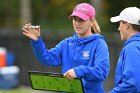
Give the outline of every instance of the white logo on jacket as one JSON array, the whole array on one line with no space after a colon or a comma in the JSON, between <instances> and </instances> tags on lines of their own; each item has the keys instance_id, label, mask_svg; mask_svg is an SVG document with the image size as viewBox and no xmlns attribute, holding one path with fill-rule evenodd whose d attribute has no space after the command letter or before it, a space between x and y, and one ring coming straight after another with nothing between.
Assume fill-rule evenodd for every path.
<instances>
[{"instance_id":1,"label":"white logo on jacket","mask_svg":"<svg viewBox=\"0 0 140 93\"><path fill-rule=\"evenodd\" d=\"M84 51L82 52L83 56L83 59L89 59L89 51Z\"/></svg>"},{"instance_id":2,"label":"white logo on jacket","mask_svg":"<svg viewBox=\"0 0 140 93\"><path fill-rule=\"evenodd\" d=\"M69 45L73 45L73 44L69 42Z\"/></svg>"}]
</instances>

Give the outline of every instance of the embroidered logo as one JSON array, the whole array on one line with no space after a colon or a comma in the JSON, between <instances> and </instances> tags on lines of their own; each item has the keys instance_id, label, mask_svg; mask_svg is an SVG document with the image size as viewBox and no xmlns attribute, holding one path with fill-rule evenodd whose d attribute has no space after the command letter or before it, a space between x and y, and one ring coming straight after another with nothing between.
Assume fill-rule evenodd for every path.
<instances>
[{"instance_id":1,"label":"embroidered logo","mask_svg":"<svg viewBox=\"0 0 140 93\"><path fill-rule=\"evenodd\" d=\"M82 52L83 56L83 59L89 59L89 51L84 51Z\"/></svg>"},{"instance_id":2,"label":"embroidered logo","mask_svg":"<svg viewBox=\"0 0 140 93\"><path fill-rule=\"evenodd\" d=\"M74 45L71 43L69 43L69 45Z\"/></svg>"},{"instance_id":3,"label":"embroidered logo","mask_svg":"<svg viewBox=\"0 0 140 93\"><path fill-rule=\"evenodd\" d=\"M89 11L85 8L84 9L82 5L80 5L76 7L75 10L77 11L81 11L79 10L87 12Z\"/></svg>"}]
</instances>

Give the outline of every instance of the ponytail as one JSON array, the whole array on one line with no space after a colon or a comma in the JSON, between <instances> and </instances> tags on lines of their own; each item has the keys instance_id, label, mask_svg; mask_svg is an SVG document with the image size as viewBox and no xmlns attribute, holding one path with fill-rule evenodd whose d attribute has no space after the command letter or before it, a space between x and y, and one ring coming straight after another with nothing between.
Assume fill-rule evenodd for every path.
<instances>
[{"instance_id":1,"label":"ponytail","mask_svg":"<svg viewBox=\"0 0 140 93\"><path fill-rule=\"evenodd\" d=\"M93 34L96 33L100 34L101 32L100 28L96 20L95 19L91 19L92 23L93 21L93 26L91 27L91 31Z\"/></svg>"}]
</instances>

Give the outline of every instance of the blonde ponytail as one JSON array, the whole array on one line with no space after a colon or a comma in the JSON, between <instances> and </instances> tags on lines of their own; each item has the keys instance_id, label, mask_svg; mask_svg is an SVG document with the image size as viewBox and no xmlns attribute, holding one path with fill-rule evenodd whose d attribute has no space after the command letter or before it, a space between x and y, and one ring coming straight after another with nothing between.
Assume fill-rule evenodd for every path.
<instances>
[{"instance_id":1,"label":"blonde ponytail","mask_svg":"<svg viewBox=\"0 0 140 93\"><path fill-rule=\"evenodd\" d=\"M91 31L92 33L96 33L100 34L101 32L100 28L96 20L95 19L91 19L92 23L93 21L93 27L92 25Z\"/></svg>"}]
</instances>

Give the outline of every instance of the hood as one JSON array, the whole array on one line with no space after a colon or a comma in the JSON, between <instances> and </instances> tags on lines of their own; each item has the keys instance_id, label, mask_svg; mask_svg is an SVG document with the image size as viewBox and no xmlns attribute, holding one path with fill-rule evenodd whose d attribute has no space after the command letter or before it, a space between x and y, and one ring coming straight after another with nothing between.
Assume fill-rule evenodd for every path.
<instances>
[{"instance_id":1,"label":"hood","mask_svg":"<svg viewBox=\"0 0 140 93\"><path fill-rule=\"evenodd\" d=\"M71 40L77 43L85 43L90 42L94 40L99 39L99 38L104 40L103 36L98 34L93 34L93 35L82 38L79 38L77 34L75 33L73 36L73 38Z\"/></svg>"},{"instance_id":2,"label":"hood","mask_svg":"<svg viewBox=\"0 0 140 93\"><path fill-rule=\"evenodd\" d=\"M124 45L126 46L127 44L133 41L140 41L140 32L136 34L131 37L126 41Z\"/></svg>"}]
</instances>

